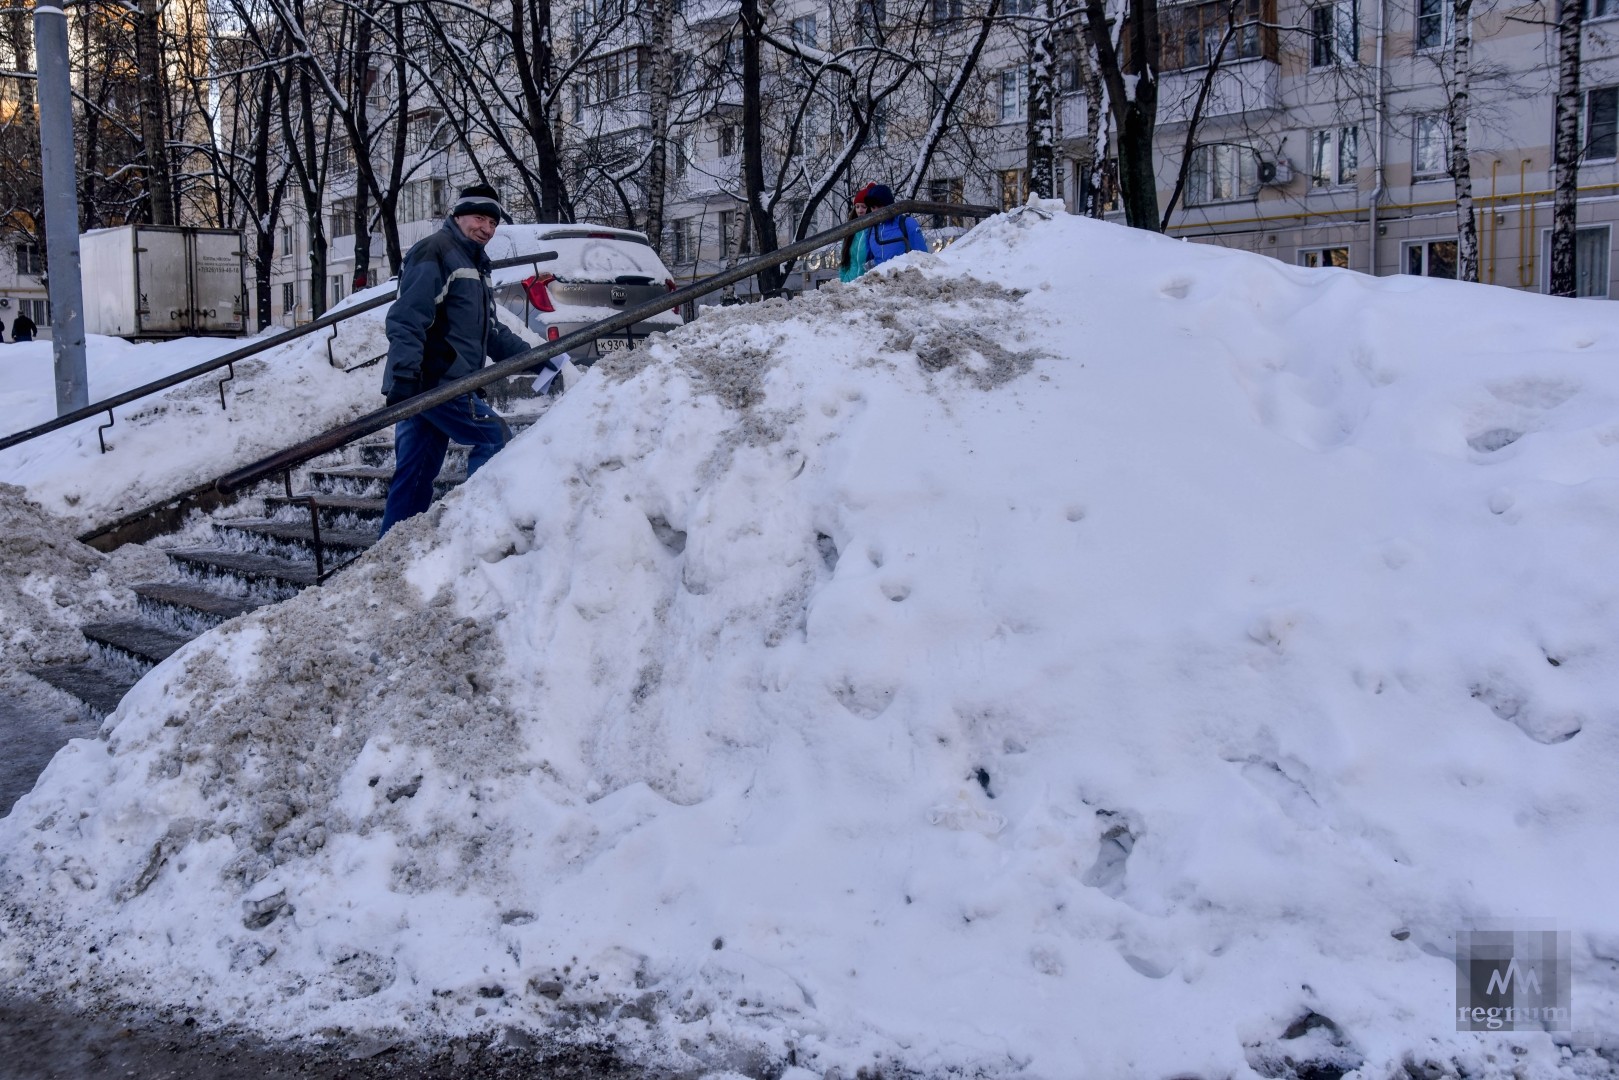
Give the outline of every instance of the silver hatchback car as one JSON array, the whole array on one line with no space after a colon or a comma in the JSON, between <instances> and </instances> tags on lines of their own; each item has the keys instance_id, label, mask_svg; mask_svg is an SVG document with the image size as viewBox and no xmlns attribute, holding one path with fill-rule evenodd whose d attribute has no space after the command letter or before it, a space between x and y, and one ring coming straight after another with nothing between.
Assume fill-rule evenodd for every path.
<instances>
[{"instance_id":1,"label":"silver hatchback car","mask_svg":"<svg viewBox=\"0 0 1619 1080\"><path fill-rule=\"evenodd\" d=\"M672 292L675 281L644 234L600 225L504 225L487 250L492 259L539 251L555 251L558 258L528 267L508 267L494 273L496 301L538 336L551 341ZM569 351L574 363L586 366L608 352L634 348L649 335L677 327L683 321L676 310L637 323L610 336L598 338L588 347Z\"/></svg>"}]
</instances>

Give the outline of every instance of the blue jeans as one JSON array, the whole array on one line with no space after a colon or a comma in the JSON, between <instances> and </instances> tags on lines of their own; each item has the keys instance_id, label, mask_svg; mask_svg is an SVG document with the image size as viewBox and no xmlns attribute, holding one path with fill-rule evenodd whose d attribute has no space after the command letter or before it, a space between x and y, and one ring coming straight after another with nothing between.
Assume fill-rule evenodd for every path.
<instances>
[{"instance_id":1,"label":"blue jeans","mask_svg":"<svg viewBox=\"0 0 1619 1080\"><path fill-rule=\"evenodd\" d=\"M434 485L451 441L471 447L467 469L469 477L498 452L510 438L510 429L486 402L469 392L400 422L395 426L395 470L389 488L379 537L400 521L425 511L432 501Z\"/></svg>"}]
</instances>

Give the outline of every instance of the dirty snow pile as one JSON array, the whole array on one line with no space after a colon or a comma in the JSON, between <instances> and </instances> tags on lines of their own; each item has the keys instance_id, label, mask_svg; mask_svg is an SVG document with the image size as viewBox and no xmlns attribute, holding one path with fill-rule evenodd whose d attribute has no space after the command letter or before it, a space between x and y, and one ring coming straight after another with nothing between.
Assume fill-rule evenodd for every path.
<instances>
[{"instance_id":1,"label":"dirty snow pile","mask_svg":"<svg viewBox=\"0 0 1619 1080\"><path fill-rule=\"evenodd\" d=\"M115 408L113 425L97 433L107 421L106 413L0 452L0 482L24 487L32 498L77 529L88 530L212 480L226 472L381 407L379 365L345 373L344 369L386 352L385 307L360 314L332 330L319 331L155 395ZM183 339L139 344L90 334L86 348L89 399L93 403L202 364L251 343L235 339ZM0 434L19 432L52 420L56 415L53 343L39 341L8 347L0 358ZM362 303L390 285L354 294L336 309ZM103 438L111 452L100 452Z\"/></svg>"},{"instance_id":2,"label":"dirty snow pile","mask_svg":"<svg viewBox=\"0 0 1619 1080\"><path fill-rule=\"evenodd\" d=\"M729 1076L977 1075L1003 1077L1600 1076L1619 1055L1619 635L1619 308L1440 282L1307 270L1068 217L1038 204L985 223L951 248L800 299L714 313L586 378L481 473L326 587L221 627L150 673L95 740L73 741L0 827L0 970L13 986L176 1004L207 1020L285 1033L403 1038L509 1028L609 1044L635 1060ZM1573 1032L1457 1032L1455 932L1492 921L1569 931Z\"/></svg>"}]
</instances>

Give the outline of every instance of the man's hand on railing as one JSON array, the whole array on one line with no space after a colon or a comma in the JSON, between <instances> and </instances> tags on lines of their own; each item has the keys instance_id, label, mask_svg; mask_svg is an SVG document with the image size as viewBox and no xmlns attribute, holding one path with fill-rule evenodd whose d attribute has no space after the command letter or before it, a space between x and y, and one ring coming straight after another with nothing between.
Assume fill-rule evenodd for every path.
<instances>
[{"instance_id":1,"label":"man's hand on railing","mask_svg":"<svg viewBox=\"0 0 1619 1080\"><path fill-rule=\"evenodd\" d=\"M392 406L405 401L418 395L420 391L420 385L417 380L401 379L396 377L390 390L386 396L386 405Z\"/></svg>"}]
</instances>

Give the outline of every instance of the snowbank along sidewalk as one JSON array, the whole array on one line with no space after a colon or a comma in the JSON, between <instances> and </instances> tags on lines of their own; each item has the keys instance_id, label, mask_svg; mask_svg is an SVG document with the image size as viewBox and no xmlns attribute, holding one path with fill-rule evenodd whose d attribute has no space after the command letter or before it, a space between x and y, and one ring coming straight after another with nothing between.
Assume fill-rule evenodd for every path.
<instances>
[{"instance_id":1,"label":"snowbank along sidewalk","mask_svg":"<svg viewBox=\"0 0 1619 1080\"><path fill-rule=\"evenodd\" d=\"M0 827L0 971L15 986L170 1003L277 1032L451 1033L497 1026L540 1028L681 1067L801 1077L834 1069L1045 1077L1366 1075L1602 1075L1619 1044L1619 916L1615 916L1619 557L1619 315L1612 308L1438 282L1297 269L1033 208L990 220L940 256L912 255L848 288L714 314L595 371L466 485L325 587L219 628L150 673L95 740L74 741ZM1570 933L1573 1033L1458 1033L1454 934L1488 919L1551 919Z\"/></svg>"}]
</instances>

